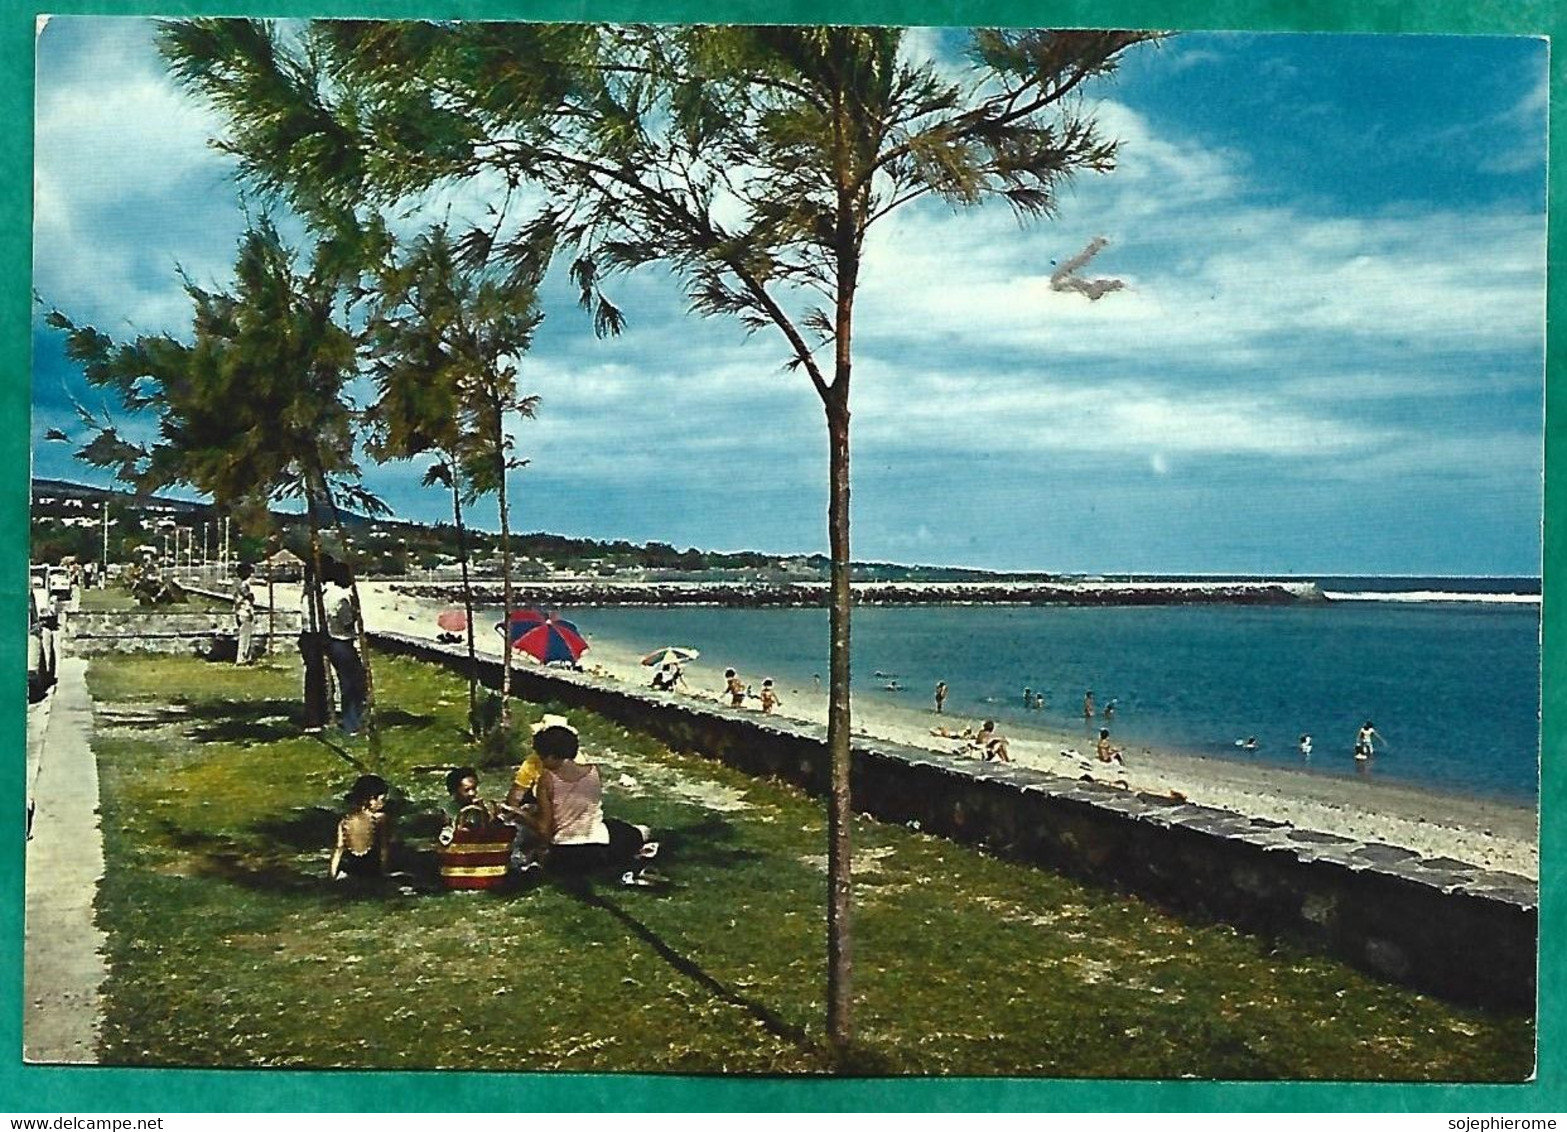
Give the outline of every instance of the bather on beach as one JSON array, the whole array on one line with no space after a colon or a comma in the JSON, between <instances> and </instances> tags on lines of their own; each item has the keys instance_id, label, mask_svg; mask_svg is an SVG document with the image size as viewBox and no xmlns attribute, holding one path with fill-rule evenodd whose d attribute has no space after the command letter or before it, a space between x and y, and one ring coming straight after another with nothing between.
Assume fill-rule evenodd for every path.
<instances>
[{"instance_id":1,"label":"bather on beach","mask_svg":"<svg viewBox=\"0 0 1567 1132\"><path fill-rule=\"evenodd\" d=\"M1117 764L1125 766L1121 748L1114 746L1111 742L1108 728L1101 728L1096 748L1097 756L1100 762Z\"/></svg>"},{"instance_id":2,"label":"bather on beach","mask_svg":"<svg viewBox=\"0 0 1567 1132\"><path fill-rule=\"evenodd\" d=\"M743 681L739 678L735 669L729 668L724 672L725 682L725 692L730 698L730 706L736 708L742 707L748 690Z\"/></svg>"},{"instance_id":3,"label":"bather on beach","mask_svg":"<svg viewBox=\"0 0 1567 1132\"><path fill-rule=\"evenodd\" d=\"M1004 762L1010 762L1008 741L997 732L995 721L987 720L972 741L971 746L986 761L994 760Z\"/></svg>"}]
</instances>

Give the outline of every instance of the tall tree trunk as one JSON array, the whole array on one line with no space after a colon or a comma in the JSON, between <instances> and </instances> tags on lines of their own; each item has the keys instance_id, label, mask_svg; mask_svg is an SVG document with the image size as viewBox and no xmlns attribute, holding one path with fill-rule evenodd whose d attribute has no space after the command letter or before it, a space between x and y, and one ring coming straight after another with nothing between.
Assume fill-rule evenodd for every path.
<instances>
[{"instance_id":1,"label":"tall tree trunk","mask_svg":"<svg viewBox=\"0 0 1567 1132\"><path fill-rule=\"evenodd\" d=\"M847 114L840 100L835 123L838 185L835 232L837 270L834 327L834 376L824 398L829 433L829 547L831 567L828 742L830 769L828 816L828 872L829 876L827 1022L829 1043L837 1065L844 1066L852 1039L852 924L851 668L850 413L853 307L859 267L857 203L851 188Z\"/></svg>"},{"instance_id":2,"label":"tall tree trunk","mask_svg":"<svg viewBox=\"0 0 1567 1132\"><path fill-rule=\"evenodd\" d=\"M850 764L851 749L850 632L851 606L850 576L849 471L849 417L846 404L828 413L830 457L829 520L831 562L828 745L830 760L830 789L827 815L829 896L827 915L828 997L828 1038L835 1054L840 1058L846 1053L852 1037L852 866Z\"/></svg>"},{"instance_id":3,"label":"tall tree trunk","mask_svg":"<svg viewBox=\"0 0 1567 1132\"><path fill-rule=\"evenodd\" d=\"M512 585L509 503L507 484L509 458L504 429L503 410L497 395L493 404L495 427L494 439L498 468L498 503L503 581L503 665L500 726L509 733L512 662L511 621L514 597Z\"/></svg>"},{"instance_id":4,"label":"tall tree trunk","mask_svg":"<svg viewBox=\"0 0 1567 1132\"><path fill-rule=\"evenodd\" d=\"M324 635L326 626L324 600L322 589L320 520L319 511L320 501L313 487L307 489L306 496L307 519L309 534L309 549L315 584L310 595L313 607L314 620L318 633ZM326 705L326 724L335 724L337 720L335 689L335 674L323 651L321 662L324 670ZM318 641L314 647L324 647Z\"/></svg>"},{"instance_id":5,"label":"tall tree trunk","mask_svg":"<svg viewBox=\"0 0 1567 1132\"><path fill-rule=\"evenodd\" d=\"M276 618L274 572L270 559L267 564L268 621L266 652L269 658L275 655L275 628ZM274 529L268 543L274 547L274 554L280 547L280 534Z\"/></svg>"},{"instance_id":6,"label":"tall tree trunk","mask_svg":"<svg viewBox=\"0 0 1567 1132\"><path fill-rule=\"evenodd\" d=\"M479 721L477 704L478 666L474 625L473 599L470 577L468 548L461 507L459 475L455 458L448 458L448 466L451 471L451 482L455 525L457 534L469 664L469 728L471 736L478 738Z\"/></svg>"}]
</instances>

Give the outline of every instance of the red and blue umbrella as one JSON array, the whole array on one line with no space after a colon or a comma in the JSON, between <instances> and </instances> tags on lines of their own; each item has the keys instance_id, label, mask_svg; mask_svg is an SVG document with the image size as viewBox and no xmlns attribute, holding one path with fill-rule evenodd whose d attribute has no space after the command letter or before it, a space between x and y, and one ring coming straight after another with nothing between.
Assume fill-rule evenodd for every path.
<instances>
[{"instance_id":1,"label":"red and blue umbrella","mask_svg":"<svg viewBox=\"0 0 1567 1132\"><path fill-rule=\"evenodd\" d=\"M589 646L581 636L574 623L564 620L553 614L546 615L537 610L517 610L512 613L509 636L511 647L533 657L541 663L564 661L574 663Z\"/></svg>"}]
</instances>

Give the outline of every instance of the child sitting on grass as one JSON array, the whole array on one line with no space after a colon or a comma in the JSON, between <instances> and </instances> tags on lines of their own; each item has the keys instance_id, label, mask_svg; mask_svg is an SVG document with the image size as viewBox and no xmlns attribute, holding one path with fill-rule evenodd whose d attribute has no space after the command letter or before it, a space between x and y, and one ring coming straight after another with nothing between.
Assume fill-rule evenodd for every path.
<instances>
[{"instance_id":1,"label":"child sitting on grass","mask_svg":"<svg viewBox=\"0 0 1567 1132\"><path fill-rule=\"evenodd\" d=\"M513 854L513 866L524 874L537 867L547 841L542 826L543 816L538 794L544 765L537 751L530 751L518 767L505 800L497 806L499 820L516 826L518 835ZM535 735L550 727L569 726L565 717L547 714L531 726L531 732Z\"/></svg>"},{"instance_id":2,"label":"child sitting on grass","mask_svg":"<svg viewBox=\"0 0 1567 1132\"><path fill-rule=\"evenodd\" d=\"M391 829L384 809L389 788L384 779L376 775L363 775L354 782L347 797L348 812L338 822L336 841L329 863L329 876L336 881L351 876L365 878L385 875L390 857Z\"/></svg>"},{"instance_id":3,"label":"child sitting on grass","mask_svg":"<svg viewBox=\"0 0 1567 1132\"><path fill-rule=\"evenodd\" d=\"M449 770L444 783L450 796L445 806L446 824L438 838L440 845L450 845L457 827L487 827L498 823L496 806L478 796L478 771L473 766L460 766Z\"/></svg>"}]
</instances>

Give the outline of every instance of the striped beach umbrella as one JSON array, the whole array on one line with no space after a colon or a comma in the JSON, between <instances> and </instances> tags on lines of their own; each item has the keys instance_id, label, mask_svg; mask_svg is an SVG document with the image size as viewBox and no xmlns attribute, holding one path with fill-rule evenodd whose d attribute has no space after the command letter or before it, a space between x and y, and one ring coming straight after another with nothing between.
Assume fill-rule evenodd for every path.
<instances>
[{"instance_id":1,"label":"striped beach umbrella","mask_svg":"<svg viewBox=\"0 0 1567 1132\"><path fill-rule=\"evenodd\" d=\"M656 650L642 657L640 662L642 666L655 667L662 667L668 664L674 664L681 665L696 660L700 654L696 649L678 646L668 646Z\"/></svg>"},{"instance_id":2,"label":"striped beach umbrella","mask_svg":"<svg viewBox=\"0 0 1567 1132\"><path fill-rule=\"evenodd\" d=\"M589 646L571 623L552 617L551 619L528 628L512 638L512 647L517 650L533 657L541 663L560 661L575 662Z\"/></svg>"}]
</instances>

